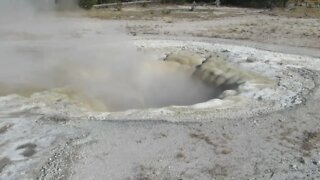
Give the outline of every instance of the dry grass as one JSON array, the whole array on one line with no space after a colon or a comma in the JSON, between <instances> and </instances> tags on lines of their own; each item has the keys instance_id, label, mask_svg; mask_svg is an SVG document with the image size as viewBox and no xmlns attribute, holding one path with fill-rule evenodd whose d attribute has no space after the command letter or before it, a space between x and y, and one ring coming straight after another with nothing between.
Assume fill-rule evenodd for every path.
<instances>
[{"instance_id":1,"label":"dry grass","mask_svg":"<svg viewBox=\"0 0 320 180\"><path fill-rule=\"evenodd\" d=\"M320 48L320 43L316 40L320 38L319 22L315 19L307 19L293 18L279 17L261 16L260 18L252 19L248 19L248 21L244 23L234 23L223 26L217 26L200 31L191 33L192 35L197 36L231 39L249 40L269 43L270 42L278 44L283 44L283 43L295 46L299 45L305 47Z\"/></svg>"},{"instance_id":2,"label":"dry grass","mask_svg":"<svg viewBox=\"0 0 320 180\"><path fill-rule=\"evenodd\" d=\"M190 11L191 5L180 6L172 5L164 5L159 4L145 7L139 6L132 6L122 7L120 10L115 7L111 8L97 9L92 9L86 13L90 17L96 18L105 19L142 20L160 20L164 18L182 19L197 20L208 20L221 17L228 17L233 16L246 15L250 14L254 12L254 10L243 9L239 8L240 9L234 8L229 10L221 8L216 8L212 6L197 6L194 11ZM303 18L307 17L316 18L320 18L320 8L293 7L295 8L283 9L279 8L272 11L264 11L267 15L278 16L296 17Z\"/></svg>"},{"instance_id":3,"label":"dry grass","mask_svg":"<svg viewBox=\"0 0 320 180\"><path fill-rule=\"evenodd\" d=\"M113 9L95 9L88 12L88 16L94 18L105 19L109 19L130 20L163 20L164 18L183 19L200 19L205 17L200 16L205 13L193 13L186 10L182 10L162 9L143 9L141 8L140 10L123 8L123 10L121 11L117 11Z\"/></svg>"},{"instance_id":4,"label":"dry grass","mask_svg":"<svg viewBox=\"0 0 320 180\"><path fill-rule=\"evenodd\" d=\"M159 5L144 7L124 7L120 12L113 8L99 9L93 9L87 12L87 16L94 18L105 19L134 20L143 20L162 21L167 22L164 24L158 24L157 26L146 24L135 24L127 27L129 32L133 35L141 34L188 35L199 37L231 39L254 41L276 44L283 44L291 46L295 46L313 48L320 48L320 43L318 40L320 37L319 23L320 25L320 8L314 8L297 7L290 9L276 9L272 11L266 11L253 9L237 8L230 8L224 7L218 8L210 6L197 7L195 11L190 11L189 6ZM170 28L166 23L171 23ZM193 26L193 23L197 23L197 26ZM180 24L177 22L188 22ZM185 25L185 28L180 28Z\"/></svg>"},{"instance_id":5,"label":"dry grass","mask_svg":"<svg viewBox=\"0 0 320 180\"><path fill-rule=\"evenodd\" d=\"M221 17L235 16L240 14L240 10L227 11L220 9L214 9L210 6L206 7L197 8L193 11L191 11L188 5L184 6L166 5L155 5L157 6L143 7L136 6L134 7L123 7L120 12L117 9L113 8L97 9L93 9L87 12L87 16L94 18L105 19L110 19L133 20L163 20L167 18L178 20L184 20L182 19L193 20L208 20Z\"/></svg>"},{"instance_id":6,"label":"dry grass","mask_svg":"<svg viewBox=\"0 0 320 180\"><path fill-rule=\"evenodd\" d=\"M289 17L304 18L320 18L320 8L316 8L298 7L293 7L295 8L285 9L287 10L280 9L276 9L272 11L272 14L277 15L281 15Z\"/></svg>"}]
</instances>

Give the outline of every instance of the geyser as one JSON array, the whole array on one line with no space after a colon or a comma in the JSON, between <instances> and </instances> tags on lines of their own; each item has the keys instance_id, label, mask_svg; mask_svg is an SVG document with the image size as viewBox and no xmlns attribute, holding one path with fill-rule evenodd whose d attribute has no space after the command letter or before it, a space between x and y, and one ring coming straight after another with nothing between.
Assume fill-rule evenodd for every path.
<instances>
[{"instance_id":1,"label":"geyser","mask_svg":"<svg viewBox=\"0 0 320 180\"><path fill-rule=\"evenodd\" d=\"M221 92L217 85L209 86L200 79L192 76L196 64L189 63L189 67L180 62L170 63L166 61L161 61L150 53L139 52L133 44L131 39L122 28L123 24L118 22L109 22L78 17L63 17L56 13L45 13L35 10L36 1L29 0L18 6L13 6L15 1L6 1L1 4L8 3L6 9L0 17L0 52L1 56L0 67L0 91L1 95L16 93L23 94L30 94L34 92L59 88L61 92L74 92L74 95L84 96L86 100L90 99L105 105L99 110L110 111L116 111L137 108L159 107L171 105L189 105L205 101L218 96ZM53 11L52 2L46 1L40 5ZM14 16L14 12L19 12L19 16Z\"/></svg>"}]
</instances>

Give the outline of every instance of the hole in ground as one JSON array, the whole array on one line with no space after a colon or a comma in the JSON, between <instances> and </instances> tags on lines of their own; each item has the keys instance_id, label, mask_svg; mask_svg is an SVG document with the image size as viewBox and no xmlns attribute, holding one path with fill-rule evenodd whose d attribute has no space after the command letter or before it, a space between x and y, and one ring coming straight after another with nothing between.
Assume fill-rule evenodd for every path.
<instances>
[{"instance_id":1,"label":"hole in ground","mask_svg":"<svg viewBox=\"0 0 320 180\"><path fill-rule=\"evenodd\" d=\"M118 111L130 109L155 108L175 105L178 106L186 106L208 101L209 100L217 98L223 98L224 95L222 95L225 90L236 90L230 95L235 95L239 85L245 82L245 75L239 70L228 63L222 56L216 55L211 55L203 62L196 55L185 52L175 54L171 54L165 58L163 62L149 62L143 65L139 77L144 77L139 81L135 81L133 85L128 85L129 92L126 88L122 88L119 92L113 92L112 95L101 97L107 105L109 111Z\"/></svg>"},{"instance_id":2,"label":"hole in ground","mask_svg":"<svg viewBox=\"0 0 320 180\"><path fill-rule=\"evenodd\" d=\"M9 94L16 93L24 95L31 95L36 92L55 89L60 86L59 93L65 94L70 99L82 102L85 106L97 111L120 111L132 109L156 108L175 105L180 106L187 106L203 102L220 97L224 90L236 90L243 81L242 75L222 58L215 56L208 57L203 63L197 55L181 52L166 57L165 61L151 61L147 58L135 59L128 59L127 55L109 59L99 58L92 61L88 61L89 58L84 57L74 60L49 62L43 61L41 68L23 66L22 70L26 72L21 79L14 79L10 77L4 82L0 82L1 87L0 94ZM50 93L46 93L45 96L50 96ZM48 97L46 101L53 98Z\"/></svg>"}]
</instances>

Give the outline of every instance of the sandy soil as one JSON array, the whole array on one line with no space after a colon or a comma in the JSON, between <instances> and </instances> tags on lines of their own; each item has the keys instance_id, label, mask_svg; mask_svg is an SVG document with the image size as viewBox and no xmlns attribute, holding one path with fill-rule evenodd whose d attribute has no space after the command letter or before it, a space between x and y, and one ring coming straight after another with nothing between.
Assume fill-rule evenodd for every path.
<instances>
[{"instance_id":1,"label":"sandy soil","mask_svg":"<svg viewBox=\"0 0 320 180\"><path fill-rule=\"evenodd\" d=\"M140 21L142 22L128 22L127 29L134 35L160 35L183 36L204 37L215 38L230 39L251 41L258 42L293 46L315 48L319 48L320 46L319 42L320 34L319 25L320 27L320 19L306 19L282 17L276 17L259 14L253 14L251 15L242 15L235 17L231 17L217 18L213 20L199 20L192 22L188 21L182 22L152 22Z\"/></svg>"},{"instance_id":2,"label":"sandy soil","mask_svg":"<svg viewBox=\"0 0 320 180\"><path fill-rule=\"evenodd\" d=\"M185 36L202 37L230 39L246 40L258 42L313 48L320 48L319 40L320 34L319 25L320 27L319 13L315 13L318 9L310 8L294 8L287 10L276 9L273 11L224 7L220 8L209 6L198 6L194 12L189 12L190 6L152 6L147 8L135 7L131 7L123 8L120 12L113 9L103 9L93 10L88 13L88 16L103 19L116 19L129 20L127 27L130 32L134 35L148 35L152 34L159 35Z\"/></svg>"},{"instance_id":3,"label":"sandy soil","mask_svg":"<svg viewBox=\"0 0 320 180\"><path fill-rule=\"evenodd\" d=\"M77 44L82 38L95 37L97 33L100 39L106 32L104 28L115 24L132 35L134 44L140 51L151 52L158 57L165 57L172 52L187 51L203 56L218 52L225 56L228 63L244 71L250 71L266 78L273 84L257 83L254 77L241 86L237 94L187 107L178 107L174 106L154 109L136 110L115 113L107 112L97 112L84 108L70 99L64 94L53 90L37 92L26 97L18 95L8 95L0 97L0 179L130 179L134 180L195 179L320 179L320 117L319 106L320 94L319 85L320 81L319 26L319 19L303 19L281 16L275 17L256 10L233 8L211 8L223 15L209 16L207 20L199 18L182 18L181 22L176 15L163 17L162 13L152 21L140 20L138 16L131 18L137 20L106 21L80 18L86 29L63 29L67 36L77 39ZM98 13L92 16L102 18ZM98 43L95 48L103 46Z\"/></svg>"}]
</instances>

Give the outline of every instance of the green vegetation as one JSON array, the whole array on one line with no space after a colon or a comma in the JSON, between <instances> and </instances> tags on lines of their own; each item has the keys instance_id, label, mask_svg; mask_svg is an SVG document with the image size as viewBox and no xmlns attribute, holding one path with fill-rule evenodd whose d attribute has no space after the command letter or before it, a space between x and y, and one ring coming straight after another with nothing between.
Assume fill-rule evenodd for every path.
<instances>
[{"instance_id":1,"label":"green vegetation","mask_svg":"<svg viewBox=\"0 0 320 180\"><path fill-rule=\"evenodd\" d=\"M192 2L194 1L188 0L161 0L161 3L166 4L183 4Z\"/></svg>"},{"instance_id":2,"label":"green vegetation","mask_svg":"<svg viewBox=\"0 0 320 180\"><path fill-rule=\"evenodd\" d=\"M222 4L229 5L241 6L248 7L264 8L281 7L285 7L287 3L290 0L221 0Z\"/></svg>"},{"instance_id":3,"label":"green vegetation","mask_svg":"<svg viewBox=\"0 0 320 180\"><path fill-rule=\"evenodd\" d=\"M285 7L287 3L290 0L220 0L222 5L227 5L238 6L249 7L262 8L281 7ZM161 0L161 3L170 4L177 4L192 3L194 0ZM206 3L210 4L215 3L215 0L196 0L194 1L198 3Z\"/></svg>"},{"instance_id":4,"label":"green vegetation","mask_svg":"<svg viewBox=\"0 0 320 180\"><path fill-rule=\"evenodd\" d=\"M164 15L168 15L172 12L171 11L170 9L165 9L161 10L161 13Z\"/></svg>"},{"instance_id":5,"label":"green vegetation","mask_svg":"<svg viewBox=\"0 0 320 180\"><path fill-rule=\"evenodd\" d=\"M97 4L111 3L117 3L122 1L120 0L97 0Z\"/></svg>"},{"instance_id":6,"label":"green vegetation","mask_svg":"<svg viewBox=\"0 0 320 180\"><path fill-rule=\"evenodd\" d=\"M264 8L283 7L285 7L289 0L220 0L222 5L240 6L245 7ZM79 2L80 6L86 9L89 9L95 4L110 3L114 3L121 2L121 0L79 0ZM166 4L179 4L192 3L195 1L193 0L160 0L161 3ZM205 3L212 4L216 2L216 0L195 0L196 3Z\"/></svg>"},{"instance_id":7,"label":"green vegetation","mask_svg":"<svg viewBox=\"0 0 320 180\"><path fill-rule=\"evenodd\" d=\"M93 5L97 4L97 0L79 0L79 6L85 9L89 9L92 8Z\"/></svg>"}]
</instances>

